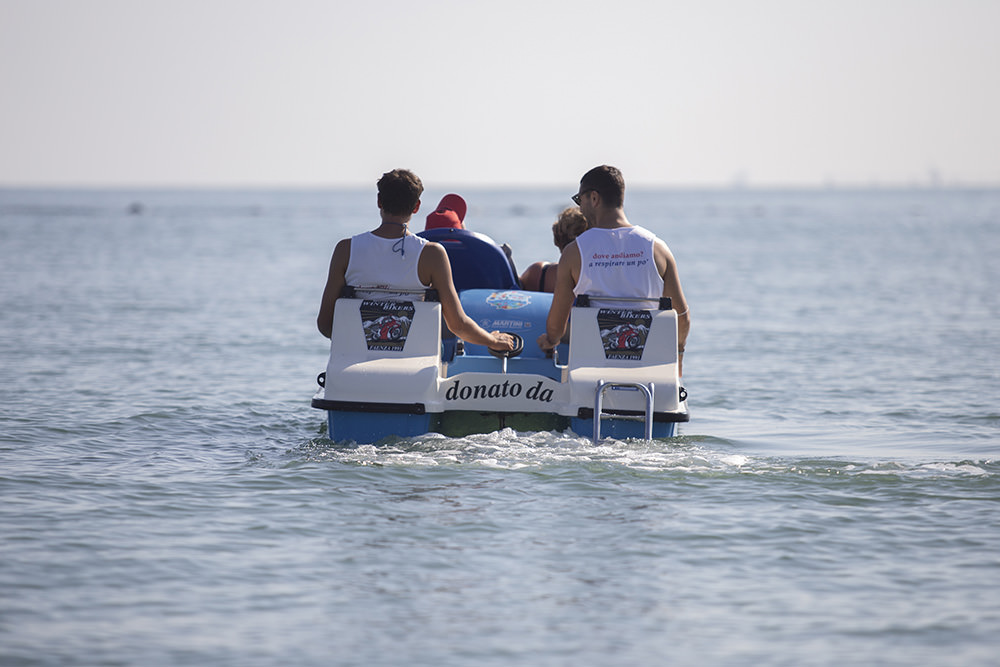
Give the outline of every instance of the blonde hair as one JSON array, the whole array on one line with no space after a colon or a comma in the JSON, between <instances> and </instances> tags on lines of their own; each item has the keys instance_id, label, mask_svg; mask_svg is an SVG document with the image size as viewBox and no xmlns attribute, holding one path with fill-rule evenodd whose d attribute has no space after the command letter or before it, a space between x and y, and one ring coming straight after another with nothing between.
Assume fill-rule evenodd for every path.
<instances>
[{"instance_id":1,"label":"blonde hair","mask_svg":"<svg viewBox=\"0 0 1000 667\"><path fill-rule=\"evenodd\" d=\"M554 245L561 251L580 234L588 228L588 224L579 207L569 207L562 211L552 227Z\"/></svg>"}]
</instances>

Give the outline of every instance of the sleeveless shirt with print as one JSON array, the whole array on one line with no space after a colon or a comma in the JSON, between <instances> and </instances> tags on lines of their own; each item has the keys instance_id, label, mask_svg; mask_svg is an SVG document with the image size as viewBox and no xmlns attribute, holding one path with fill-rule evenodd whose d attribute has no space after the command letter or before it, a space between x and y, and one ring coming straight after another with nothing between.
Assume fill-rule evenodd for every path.
<instances>
[{"instance_id":1,"label":"sleeveless shirt with print","mask_svg":"<svg viewBox=\"0 0 1000 667\"><path fill-rule=\"evenodd\" d=\"M632 226L612 229L590 228L575 239L581 255L581 271L574 293L580 295L649 298L657 299L662 295L664 282L655 264L653 248L656 236L644 228ZM657 302L651 302L647 305L608 301L592 300L594 306L630 308L643 307L656 307Z\"/></svg>"}]
</instances>

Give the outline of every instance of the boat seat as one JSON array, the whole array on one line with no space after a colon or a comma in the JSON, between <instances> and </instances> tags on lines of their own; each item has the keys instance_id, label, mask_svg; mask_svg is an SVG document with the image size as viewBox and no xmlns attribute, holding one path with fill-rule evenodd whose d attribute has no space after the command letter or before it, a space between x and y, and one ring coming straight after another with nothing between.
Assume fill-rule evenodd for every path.
<instances>
[{"instance_id":1,"label":"boat seat","mask_svg":"<svg viewBox=\"0 0 1000 667\"><path fill-rule=\"evenodd\" d=\"M458 292L481 288L498 290L519 289L519 282L504 251L488 236L464 229L438 228L419 232L419 236L441 244L447 252L452 269L453 281Z\"/></svg>"},{"instance_id":2,"label":"boat seat","mask_svg":"<svg viewBox=\"0 0 1000 667\"><path fill-rule=\"evenodd\" d=\"M402 301L340 297L335 306L329 359L326 372L325 398L329 404L362 403L397 404L432 403L436 400L437 379L440 374L441 306L437 301Z\"/></svg>"},{"instance_id":3,"label":"boat seat","mask_svg":"<svg viewBox=\"0 0 1000 667\"><path fill-rule=\"evenodd\" d=\"M625 300L617 307L592 307L580 304L588 301L579 299L571 312L569 354L567 368L571 386L571 404L576 408L592 409L599 382L655 385L655 412L674 412L680 408L677 343L677 317L666 299L660 304L663 309L634 308ZM612 391L603 403L608 409L644 411L644 398L640 392L626 391Z\"/></svg>"}]
</instances>

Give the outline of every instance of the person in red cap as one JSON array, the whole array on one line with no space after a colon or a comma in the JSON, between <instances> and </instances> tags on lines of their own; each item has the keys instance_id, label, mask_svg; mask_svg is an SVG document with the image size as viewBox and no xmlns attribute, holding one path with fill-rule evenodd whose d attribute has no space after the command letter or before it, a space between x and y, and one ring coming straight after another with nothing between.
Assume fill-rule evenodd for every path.
<instances>
[{"instance_id":1,"label":"person in red cap","mask_svg":"<svg viewBox=\"0 0 1000 667\"><path fill-rule=\"evenodd\" d=\"M435 210L429 214L426 219L425 231L440 229L450 229L468 231L464 225L464 220L467 210L467 204L462 197L451 192L443 197ZM486 235L477 232L476 236L489 241L501 249L504 253L510 266L512 273L516 280L518 274L513 260L511 247L506 243L498 244Z\"/></svg>"},{"instance_id":2,"label":"person in red cap","mask_svg":"<svg viewBox=\"0 0 1000 667\"><path fill-rule=\"evenodd\" d=\"M447 194L442 199L435 210L427 215L425 230L443 228L464 229L464 220L467 210L466 202L462 197L456 194Z\"/></svg>"}]
</instances>

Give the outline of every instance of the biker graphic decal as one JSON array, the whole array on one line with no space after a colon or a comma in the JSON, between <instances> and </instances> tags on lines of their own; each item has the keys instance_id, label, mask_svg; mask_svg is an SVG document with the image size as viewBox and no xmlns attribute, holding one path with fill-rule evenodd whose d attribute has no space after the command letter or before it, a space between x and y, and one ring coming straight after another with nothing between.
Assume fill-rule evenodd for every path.
<instances>
[{"instance_id":1,"label":"biker graphic decal","mask_svg":"<svg viewBox=\"0 0 1000 667\"><path fill-rule=\"evenodd\" d=\"M653 316L649 311L641 310L615 309L603 308L598 311L597 319L606 359L628 359L641 360Z\"/></svg>"},{"instance_id":2,"label":"biker graphic decal","mask_svg":"<svg viewBox=\"0 0 1000 667\"><path fill-rule=\"evenodd\" d=\"M361 318L368 350L395 351L403 350L415 310L412 302L363 300L360 309Z\"/></svg>"}]
</instances>

